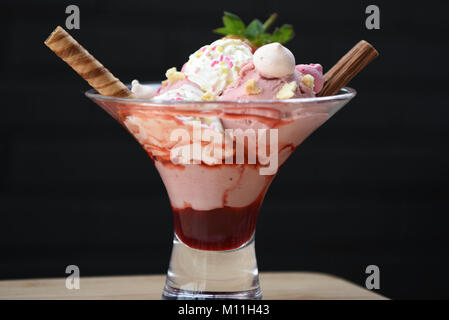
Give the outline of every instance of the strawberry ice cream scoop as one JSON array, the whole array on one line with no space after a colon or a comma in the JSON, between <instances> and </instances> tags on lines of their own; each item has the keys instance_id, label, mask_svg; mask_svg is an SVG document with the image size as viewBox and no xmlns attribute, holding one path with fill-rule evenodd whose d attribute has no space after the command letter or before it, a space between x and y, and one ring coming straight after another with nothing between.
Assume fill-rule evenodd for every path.
<instances>
[{"instance_id":1,"label":"strawberry ice cream scoop","mask_svg":"<svg viewBox=\"0 0 449 320\"><path fill-rule=\"evenodd\" d=\"M314 79L314 86L313 91L316 93L320 92L323 86L323 81L324 83L323 77L322 66L319 64L300 64L295 67L297 71L298 71L304 75L308 74L312 76Z\"/></svg>"},{"instance_id":2,"label":"strawberry ice cream scoop","mask_svg":"<svg viewBox=\"0 0 449 320\"><path fill-rule=\"evenodd\" d=\"M187 79L184 73L176 70L176 68L169 68L166 73L167 80L163 81L161 86L158 90L154 100L170 100L181 101L185 100L192 101L199 101L203 95L202 91L197 84Z\"/></svg>"},{"instance_id":3,"label":"strawberry ice cream scoop","mask_svg":"<svg viewBox=\"0 0 449 320\"><path fill-rule=\"evenodd\" d=\"M291 52L279 43L272 43L260 47L255 53L251 61L243 65L236 82L225 89L219 100L281 100L305 97L313 97L323 86L322 68L320 64L308 65L301 65L295 66L295 58Z\"/></svg>"},{"instance_id":4,"label":"strawberry ice cream scoop","mask_svg":"<svg viewBox=\"0 0 449 320\"><path fill-rule=\"evenodd\" d=\"M239 77L236 83L226 88L219 100L229 101L238 100L280 100L304 97L314 97L313 86L313 78L309 75L304 75L295 69L292 74L281 78L265 78L257 69L252 61L243 66L240 72Z\"/></svg>"}]
</instances>

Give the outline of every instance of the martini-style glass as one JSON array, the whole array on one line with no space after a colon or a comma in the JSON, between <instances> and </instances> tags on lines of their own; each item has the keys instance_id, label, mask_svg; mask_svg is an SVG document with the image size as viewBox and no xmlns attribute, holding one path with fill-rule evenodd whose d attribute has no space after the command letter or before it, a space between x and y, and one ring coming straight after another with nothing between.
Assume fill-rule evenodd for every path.
<instances>
[{"instance_id":1,"label":"martini-style glass","mask_svg":"<svg viewBox=\"0 0 449 320\"><path fill-rule=\"evenodd\" d=\"M336 95L324 97L295 99L279 101L188 102L184 101L159 102L152 100L108 97L100 95L94 90L87 91L86 95L105 110L128 130L144 148L152 159L166 187L171 204L174 220L174 238L171 258L162 297L166 299L261 299L262 293L259 283L254 238L258 212L267 190L279 167L308 136L355 96L355 90L346 87Z\"/></svg>"}]
</instances>

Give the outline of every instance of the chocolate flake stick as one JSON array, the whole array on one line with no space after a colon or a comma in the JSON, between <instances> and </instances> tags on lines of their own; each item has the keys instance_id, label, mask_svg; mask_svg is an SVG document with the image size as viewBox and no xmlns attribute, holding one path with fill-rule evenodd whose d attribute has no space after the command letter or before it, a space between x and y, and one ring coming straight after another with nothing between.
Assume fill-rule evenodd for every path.
<instances>
[{"instance_id":1,"label":"chocolate flake stick","mask_svg":"<svg viewBox=\"0 0 449 320\"><path fill-rule=\"evenodd\" d=\"M120 97L135 98L134 94L118 79L85 49L72 37L62 28L59 25L51 34L44 43L48 47L59 57L63 60L70 66L95 89L102 95L107 96Z\"/></svg>"},{"instance_id":2,"label":"chocolate flake stick","mask_svg":"<svg viewBox=\"0 0 449 320\"><path fill-rule=\"evenodd\" d=\"M332 67L324 76L324 84L323 89L319 92L318 96L327 96L336 94L352 79L375 58L380 54L377 51L374 47L364 40L361 40Z\"/></svg>"}]
</instances>

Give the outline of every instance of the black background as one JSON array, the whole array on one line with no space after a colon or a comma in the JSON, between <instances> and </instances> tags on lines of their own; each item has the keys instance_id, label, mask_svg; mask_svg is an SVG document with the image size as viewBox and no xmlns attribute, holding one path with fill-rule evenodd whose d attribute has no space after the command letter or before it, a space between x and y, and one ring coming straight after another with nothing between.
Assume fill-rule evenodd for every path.
<instances>
[{"instance_id":1,"label":"black background","mask_svg":"<svg viewBox=\"0 0 449 320\"><path fill-rule=\"evenodd\" d=\"M448 140L449 136L447 92L448 60L448 4L444 1L407 2L379 1L274 1L270 4L259 1L187 1L183 4L170 1L1 1L0 17L2 37L0 55L0 278L62 277L68 264L79 265L82 276L100 275L166 273L172 237L171 213L167 196L158 174L144 151L122 127L82 94L89 86L42 43L57 24L64 26L66 5L77 4L81 11L81 29L69 32L118 77L126 83L135 78L144 81L161 80L166 69L173 66L181 67L191 52L217 38L210 30L221 25L222 10L238 13L247 23L256 16L264 20L272 11L279 14L278 23L292 23L297 37L288 45L299 63L320 62L327 71L357 40L366 39L380 51L380 57L350 83L359 92L357 97L307 140L286 163L270 188L260 214L257 235L258 270L308 270L335 274L364 286L366 265L379 265L381 273L381 293L393 298L449 298L448 260ZM381 9L381 30L365 29L365 7L376 3Z\"/></svg>"}]
</instances>

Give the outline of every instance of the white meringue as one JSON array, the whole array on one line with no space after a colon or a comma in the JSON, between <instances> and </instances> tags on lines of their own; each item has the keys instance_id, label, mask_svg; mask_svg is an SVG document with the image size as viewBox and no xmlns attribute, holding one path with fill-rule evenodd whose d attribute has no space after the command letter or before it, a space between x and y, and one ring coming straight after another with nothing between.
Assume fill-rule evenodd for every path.
<instances>
[{"instance_id":1,"label":"white meringue","mask_svg":"<svg viewBox=\"0 0 449 320\"><path fill-rule=\"evenodd\" d=\"M254 53L253 60L254 65L257 71L263 76L269 78L281 78L286 77L294 73L295 67L295 58L291 51L279 43L276 42L265 45L261 47Z\"/></svg>"},{"instance_id":2,"label":"white meringue","mask_svg":"<svg viewBox=\"0 0 449 320\"><path fill-rule=\"evenodd\" d=\"M135 94L137 98L142 99L149 99L153 98L156 94L156 89L151 86L147 85L141 85L138 80L133 80L131 84L132 84L132 88L131 91Z\"/></svg>"}]
</instances>

